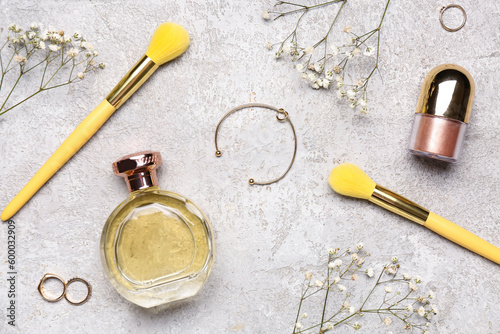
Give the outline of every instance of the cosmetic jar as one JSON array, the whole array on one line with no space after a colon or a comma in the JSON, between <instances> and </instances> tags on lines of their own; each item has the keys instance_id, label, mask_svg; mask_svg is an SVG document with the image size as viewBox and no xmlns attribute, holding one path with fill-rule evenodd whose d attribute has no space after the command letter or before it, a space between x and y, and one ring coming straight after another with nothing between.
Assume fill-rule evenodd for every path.
<instances>
[{"instance_id":1,"label":"cosmetic jar","mask_svg":"<svg viewBox=\"0 0 500 334\"><path fill-rule=\"evenodd\" d=\"M421 156L453 163L458 161L462 150L466 131L469 122L475 89L473 78L464 68L453 64L443 64L432 69L425 78L421 90L415 114L410 138L409 149L410 153Z\"/></svg>"}]
</instances>

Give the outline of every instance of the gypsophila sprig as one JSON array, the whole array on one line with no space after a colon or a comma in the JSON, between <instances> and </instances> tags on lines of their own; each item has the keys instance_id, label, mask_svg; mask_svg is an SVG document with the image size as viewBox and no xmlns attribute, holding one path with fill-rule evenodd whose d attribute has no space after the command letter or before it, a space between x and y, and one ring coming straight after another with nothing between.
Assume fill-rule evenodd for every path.
<instances>
[{"instance_id":1,"label":"gypsophila sprig","mask_svg":"<svg viewBox=\"0 0 500 334\"><path fill-rule=\"evenodd\" d=\"M6 40L0 44L0 67L1 71L0 86L0 116L41 92L68 85L83 79L87 73L104 68L104 63L97 63L95 59L98 55L91 44L79 33L68 35L65 31L52 28L42 31L42 25L33 22L28 29L24 29L15 24L8 25ZM36 69L40 72L40 79L33 80L32 74L29 79L33 81L33 89L23 97L17 99L17 101L11 102L14 97L13 93L28 73ZM7 82L13 83L7 87Z\"/></svg>"},{"instance_id":2,"label":"gypsophila sprig","mask_svg":"<svg viewBox=\"0 0 500 334\"><path fill-rule=\"evenodd\" d=\"M414 276L412 280L407 280L408 274L401 275L399 271L400 265L393 256L386 265L381 266L378 275L374 275L374 270L371 266L367 269L363 268L364 263L370 255L361 243L354 248L348 248L343 251L337 248L327 250L326 267L326 274L320 276L309 271L305 273L305 279L292 333L316 333L321 334L329 332L346 325L356 330L369 331L368 316L377 314L381 327L396 330L415 330L428 333L429 322L438 312L438 307L430 303L430 299L434 300L436 296L435 292L430 290L426 293L419 293L417 286L422 284L421 276ZM372 287L367 291L360 291L360 286L367 286ZM358 279L364 283L358 283Z\"/></svg>"},{"instance_id":3,"label":"gypsophila sprig","mask_svg":"<svg viewBox=\"0 0 500 334\"><path fill-rule=\"evenodd\" d=\"M332 32L347 1L348 0L329 0L310 5L305 5L288 1L277 1L272 10L265 10L263 16L263 20L275 20L288 15L299 15L292 32L288 33L282 41L274 44L268 42L266 46L269 50L273 50L276 59L285 58L291 60L302 79L306 80L313 89L335 89L338 98L345 101L353 108L358 108L363 114L367 112L368 93L367 89L370 81L379 67L381 28L386 15L390 0L387 0L380 20L375 28L357 35L354 28L348 25L344 27L343 32L347 38L347 42L341 42L339 37ZM327 6L335 4L339 6L334 17L330 23L326 32L318 41L312 43L304 36L299 36L299 31L308 30L304 21L304 17L313 9L321 9L326 10ZM363 57L375 59L368 62L368 71L363 67L361 61L353 62ZM357 69L353 69L352 63L359 65Z\"/></svg>"}]
</instances>

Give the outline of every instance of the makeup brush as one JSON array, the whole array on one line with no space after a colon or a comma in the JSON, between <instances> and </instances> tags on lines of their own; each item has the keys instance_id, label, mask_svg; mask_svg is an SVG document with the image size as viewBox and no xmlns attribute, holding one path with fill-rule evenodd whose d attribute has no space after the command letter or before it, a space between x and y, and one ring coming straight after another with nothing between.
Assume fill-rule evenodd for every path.
<instances>
[{"instance_id":1,"label":"makeup brush","mask_svg":"<svg viewBox=\"0 0 500 334\"><path fill-rule=\"evenodd\" d=\"M9 219L87 142L116 110L150 77L159 66L181 55L188 47L190 40L189 35L183 27L174 23L163 23L155 30L146 53L123 78L110 93L76 128L26 185L7 206L1 214L0 219L4 221Z\"/></svg>"},{"instance_id":2,"label":"makeup brush","mask_svg":"<svg viewBox=\"0 0 500 334\"><path fill-rule=\"evenodd\" d=\"M366 199L386 209L396 213L417 223L426 227L461 246L466 248L500 265L500 249L463 228L440 216L435 214L398 194L377 184L357 166L349 163L345 163L337 166L332 171L328 181L333 190L340 194L357 198Z\"/></svg>"}]
</instances>

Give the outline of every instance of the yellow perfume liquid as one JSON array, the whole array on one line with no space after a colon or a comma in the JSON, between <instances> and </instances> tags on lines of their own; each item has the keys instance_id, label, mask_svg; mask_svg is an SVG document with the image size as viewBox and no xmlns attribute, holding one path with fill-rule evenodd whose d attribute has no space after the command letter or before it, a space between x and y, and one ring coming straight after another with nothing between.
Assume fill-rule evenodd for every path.
<instances>
[{"instance_id":1,"label":"yellow perfume liquid","mask_svg":"<svg viewBox=\"0 0 500 334\"><path fill-rule=\"evenodd\" d=\"M116 290L128 300L143 307L151 307L195 295L208 277L213 263L213 235L207 217L189 200L177 194L161 190L157 185L155 170L161 163L161 158L157 152L140 152L121 159L114 164L115 172L119 175L126 177L131 192L129 198L120 204L109 217L102 232L101 243L101 258L107 275Z\"/></svg>"}]
</instances>

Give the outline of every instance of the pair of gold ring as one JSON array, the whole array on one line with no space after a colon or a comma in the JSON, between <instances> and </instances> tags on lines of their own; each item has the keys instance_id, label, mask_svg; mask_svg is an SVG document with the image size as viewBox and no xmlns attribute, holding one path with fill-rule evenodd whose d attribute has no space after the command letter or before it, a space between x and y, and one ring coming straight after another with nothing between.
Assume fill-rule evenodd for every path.
<instances>
[{"instance_id":1,"label":"pair of gold ring","mask_svg":"<svg viewBox=\"0 0 500 334\"><path fill-rule=\"evenodd\" d=\"M76 277L71 279L66 283L60 276L53 274L48 273L43 276L38 286L38 290L43 299L49 302L56 302L60 300L64 297L70 304L75 305L82 305L90 299L92 292L91 286L88 282L81 278ZM67 293L68 286L75 282L81 282L85 284L87 288L87 295L83 300L79 301L73 301L68 298ZM58 280L62 283L63 287L63 291L62 291L61 295L55 298L50 298L45 294L44 287L44 283L50 279L54 279Z\"/></svg>"}]
</instances>

